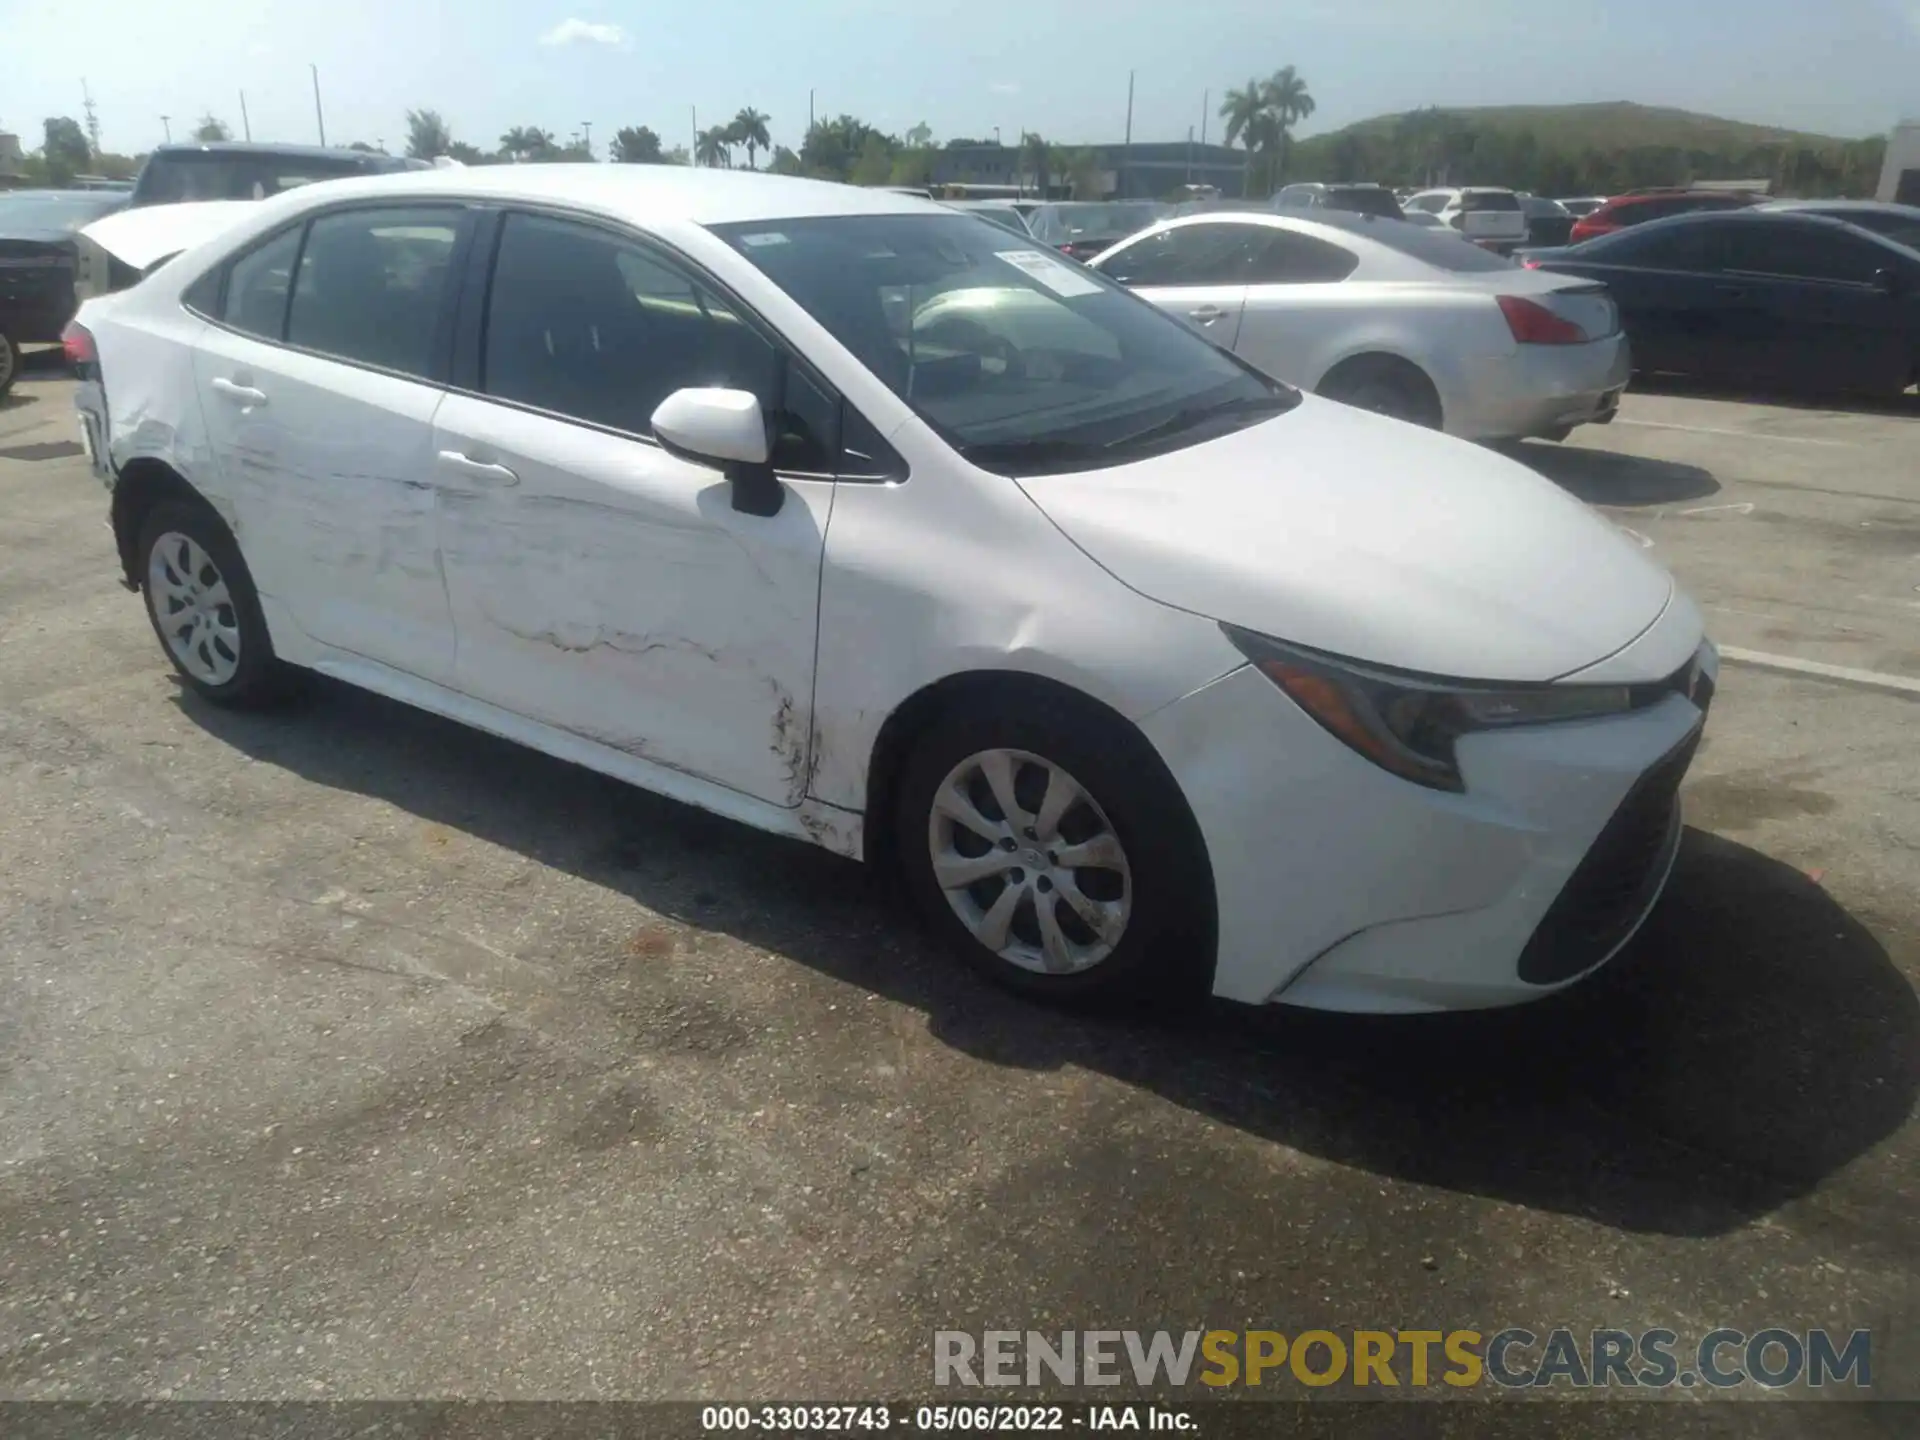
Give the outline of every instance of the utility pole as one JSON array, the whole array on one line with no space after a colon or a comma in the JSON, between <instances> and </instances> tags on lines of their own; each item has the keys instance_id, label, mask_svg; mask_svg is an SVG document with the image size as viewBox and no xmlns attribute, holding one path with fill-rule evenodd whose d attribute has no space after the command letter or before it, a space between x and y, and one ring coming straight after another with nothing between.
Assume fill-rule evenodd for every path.
<instances>
[{"instance_id":1,"label":"utility pole","mask_svg":"<svg viewBox=\"0 0 1920 1440\"><path fill-rule=\"evenodd\" d=\"M1127 198L1129 191L1131 151L1131 135L1133 112L1135 80L1135 72L1130 69L1122 169L1120 185L1120 198Z\"/></svg>"},{"instance_id":2,"label":"utility pole","mask_svg":"<svg viewBox=\"0 0 1920 1440\"><path fill-rule=\"evenodd\" d=\"M96 159L100 152L99 128L96 111L86 80L82 79L83 96L83 109L86 119L86 128L92 152Z\"/></svg>"},{"instance_id":3,"label":"utility pole","mask_svg":"<svg viewBox=\"0 0 1920 1440\"><path fill-rule=\"evenodd\" d=\"M592 159L591 132L591 121L583 120L581 124L583 137L583 142L588 158Z\"/></svg>"},{"instance_id":4,"label":"utility pole","mask_svg":"<svg viewBox=\"0 0 1920 1440\"><path fill-rule=\"evenodd\" d=\"M320 146L326 146L326 140L320 90L317 75L317 65L310 63L310 69L315 106L316 120Z\"/></svg>"},{"instance_id":5,"label":"utility pole","mask_svg":"<svg viewBox=\"0 0 1920 1440\"><path fill-rule=\"evenodd\" d=\"M1200 144L1204 147L1206 143L1207 127L1210 110L1210 90L1203 92L1203 101L1200 128Z\"/></svg>"},{"instance_id":6,"label":"utility pole","mask_svg":"<svg viewBox=\"0 0 1920 1440\"><path fill-rule=\"evenodd\" d=\"M171 144L170 117L164 114L159 117L162 121L166 142Z\"/></svg>"},{"instance_id":7,"label":"utility pole","mask_svg":"<svg viewBox=\"0 0 1920 1440\"><path fill-rule=\"evenodd\" d=\"M815 124L815 89L809 88L809 109L808 132L811 133Z\"/></svg>"},{"instance_id":8,"label":"utility pole","mask_svg":"<svg viewBox=\"0 0 1920 1440\"><path fill-rule=\"evenodd\" d=\"M244 92L242 89L239 93L240 109L243 121L243 134L245 139L250 142L251 138L250 124Z\"/></svg>"},{"instance_id":9,"label":"utility pole","mask_svg":"<svg viewBox=\"0 0 1920 1440\"><path fill-rule=\"evenodd\" d=\"M698 140L697 107L690 105L690 138L691 148L689 153L691 165L698 166L699 162L698 157L699 149Z\"/></svg>"}]
</instances>

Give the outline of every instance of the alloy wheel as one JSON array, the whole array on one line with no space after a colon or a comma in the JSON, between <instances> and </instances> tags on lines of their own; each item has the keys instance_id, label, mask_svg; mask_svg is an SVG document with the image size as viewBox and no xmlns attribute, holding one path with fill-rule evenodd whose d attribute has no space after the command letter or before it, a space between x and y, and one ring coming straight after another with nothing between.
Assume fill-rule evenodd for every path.
<instances>
[{"instance_id":1,"label":"alloy wheel","mask_svg":"<svg viewBox=\"0 0 1920 1440\"><path fill-rule=\"evenodd\" d=\"M993 749L975 753L952 768L935 792L927 827L934 879L957 917L986 950L1025 970L1052 975L1081 973L1107 959L1122 941L1132 911L1132 875L1123 846L1104 810L1073 776L1041 756L1015 749Z\"/></svg>"},{"instance_id":2,"label":"alloy wheel","mask_svg":"<svg viewBox=\"0 0 1920 1440\"><path fill-rule=\"evenodd\" d=\"M167 531L156 540L150 552L147 580L157 627L174 659L193 677L213 687L229 683L238 671L241 651L239 618L226 581L205 549L191 537L176 531Z\"/></svg>"}]
</instances>

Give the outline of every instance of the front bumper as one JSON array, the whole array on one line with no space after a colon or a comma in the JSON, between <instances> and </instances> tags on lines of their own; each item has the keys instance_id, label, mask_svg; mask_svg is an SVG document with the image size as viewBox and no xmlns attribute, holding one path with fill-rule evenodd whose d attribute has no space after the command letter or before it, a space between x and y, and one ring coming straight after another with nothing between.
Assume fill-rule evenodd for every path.
<instances>
[{"instance_id":1,"label":"front bumper","mask_svg":"<svg viewBox=\"0 0 1920 1440\"><path fill-rule=\"evenodd\" d=\"M1702 724L1703 709L1678 691L1653 706L1608 719L1474 734L1458 745L1466 793L1441 793L1392 777L1332 739L1258 671L1240 669L1147 719L1144 728L1172 770L1199 822L1213 869L1219 914L1214 993L1235 1001L1385 1013L1493 1007L1529 1001L1573 983L1617 952L1657 898L1677 849L1680 827L1674 796Z\"/></svg>"},{"instance_id":2,"label":"front bumper","mask_svg":"<svg viewBox=\"0 0 1920 1440\"><path fill-rule=\"evenodd\" d=\"M1447 429L1475 440L1516 439L1547 435L1581 424L1610 422L1617 410L1620 396L1631 376L1631 356L1627 337L1622 333L1581 345L1518 345L1512 354L1480 360L1466 380Z\"/></svg>"}]
</instances>

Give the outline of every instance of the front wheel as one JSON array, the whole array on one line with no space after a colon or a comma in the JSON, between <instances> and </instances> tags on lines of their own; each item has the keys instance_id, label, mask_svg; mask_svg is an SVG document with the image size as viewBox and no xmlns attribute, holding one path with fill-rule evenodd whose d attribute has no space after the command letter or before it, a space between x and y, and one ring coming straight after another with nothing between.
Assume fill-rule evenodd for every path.
<instances>
[{"instance_id":1,"label":"front wheel","mask_svg":"<svg viewBox=\"0 0 1920 1440\"><path fill-rule=\"evenodd\" d=\"M204 504L170 501L157 506L143 523L139 547L142 588L150 621L171 662L188 685L207 700L227 707L255 704L278 696L283 688L283 670L275 656L251 577L227 526Z\"/></svg>"},{"instance_id":2,"label":"front wheel","mask_svg":"<svg viewBox=\"0 0 1920 1440\"><path fill-rule=\"evenodd\" d=\"M0 331L0 397L4 397L12 388L19 374L21 363L21 354L18 347L4 331Z\"/></svg>"},{"instance_id":3,"label":"front wheel","mask_svg":"<svg viewBox=\"0 0 1920 1440\"><path fill-rule=\"evenodd\" d=\"M1135 993L1195 990L1211 970L1212 886L1196 829L1173 781L1145 741L1109 719L1043 703L973 704L937 722L912 751L899 792L895 841L917 909L949 946L995 982L1038 999L1088 1001Z\"/></svg>"}]
</instances>

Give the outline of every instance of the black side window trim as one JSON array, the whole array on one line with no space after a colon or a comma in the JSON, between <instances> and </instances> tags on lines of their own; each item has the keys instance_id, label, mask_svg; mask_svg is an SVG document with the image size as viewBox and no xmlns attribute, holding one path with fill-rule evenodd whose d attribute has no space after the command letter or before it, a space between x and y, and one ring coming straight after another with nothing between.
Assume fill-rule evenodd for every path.
<instances>
[{"instance_id":1,"label":"black side window trim","mask_svg":"<svg viewBox=\"0 0 1920 1440\"><path fill-rule=\"evenodd\" d=\"M846 462L847 413L859 413L841 391L734 289L692 257L652 235L595 213L561 205L517 203L478 205L472 246L460 270L461 280L446 389L472 398L659 449L654 437L489 393L482 388L486 327L495 268L507 218L514 215L579 224L642 250L650 259L711 289L747 326L815 386L840 413L835 459ZM873 474L838 468L830 472L780 469L775 473L788 478L844 481L850 483L898 483L908 478L908 468L890 445L886 447L889 461L898 460L898 473ZM862 416L862 421L872 433L881 433Z\"/></svg>"},{"instance_id":2,"label":"black side window trim","mask_svg":"<svg viewBox=\"0 0 1920 1440\"><path fill-rule=\"evenodd\" d=\"M429 196L383 198L373 201L357 201L306 212L300 218L257 238L250 246L225 258L219 265L219 282L213 299L216 310L224 312L233 268L238 262L298 228L301 233L289 278L287 304L283 307L279 334L271 338L228 324L219 313L210 315L185 304L185 290L181 294L184 308L219 329L263 344L366 371L446 390L454 356L454 329L456 306L463 287L460 282L473 241L479 206L464 199ZM345 214L396 209L444 209L458 214L454 251L449 261L447 287L437 314L430 374L414 374L290 343L286 337L299 270L313 222Z\"/></svg>"}]
</instances>

